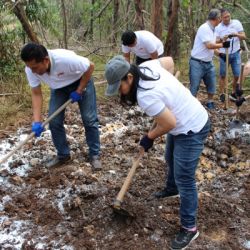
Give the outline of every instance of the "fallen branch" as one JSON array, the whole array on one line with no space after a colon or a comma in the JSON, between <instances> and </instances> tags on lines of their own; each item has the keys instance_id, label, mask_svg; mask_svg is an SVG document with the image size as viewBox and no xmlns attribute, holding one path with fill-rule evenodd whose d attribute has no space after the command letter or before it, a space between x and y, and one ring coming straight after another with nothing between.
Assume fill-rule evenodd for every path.
<instances>
[{"instance_id":1,"label":"fallen branch","mask_svg":"<svg viewBox=\"0 0 250 250\"><path fill-rule=\"evenodd\" d=\"M9 96L16 95L20 95L20 93L2 93L4 94L0 94L0 97Z\"/></svg>"}]
</instances>

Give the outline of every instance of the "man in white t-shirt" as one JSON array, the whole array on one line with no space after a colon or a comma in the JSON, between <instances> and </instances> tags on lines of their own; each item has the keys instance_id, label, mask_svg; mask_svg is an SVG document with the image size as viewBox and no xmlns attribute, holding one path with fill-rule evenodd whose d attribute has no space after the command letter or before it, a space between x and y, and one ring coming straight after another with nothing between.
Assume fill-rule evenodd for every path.
<instances>
[{"instance_id":1,"label":"man in white t-shirt","mask_svg":"<svg viewBox=\"0 0 250 250\"><path fill-rule=\"evenodd\" d=\"M229 11L225 9L221 9L221 14L222 22L215 28L217 39L223 40L228 39L230 42L230 46L228 50L229 54L229 65L231 65L233 76L232 92L231 95L236 99L236 86L239 79L241 68L240 44L240 41L246 39L246 36L242 25L240 21L235 19L231 19L231 16ZM225 87L226 65L226 52L224 48L220 48L218 52L217 52L220 58L220 99L223 103L225 100Z\"/></svg>"},{"instance_id":2,"label":"man in white t-shirt","mask_svg":"<svg viewBox=\"0 0 250 250\"><path fill-rule=\"evenodd\" d=\"M121 38L122 42L122 51L124 56L126 60L130 63L130 54L133 53L136 55L136 64L138 65L145 61L153 59L156 59L162 56L163 56L164 50L163 43L154 34L150 32L145 30L140 30L142 31L127 31L123 33Z\"/></svg>"},{"instance_id":3,"label":"man in white t-shirt","mask_svg":"<svg viewBox=\"0 0 250 250\"><path fill-rule=\"evenodd\" d=\"M44 129L42 125L42 116L41 112L43 99L41 87L42 82L46 83L50 87L51 91L49 107L49 116L53 113L67 101L71 99L72 103L77 102L79 106L82 120L85 130L86 139L89 149L89 155L93 170L101 170L101 163L99 159L100 148L100 144L97 113L96 106L96 98L94 84L91 77L94 69L94 64L87 59L78 55L72 51L62 49L48 50L42 45L34 43L28 43L21 49L21 59L25 62L26 66L25 70L30 87L31 86L33 113L32 131L35 133L36 137L40 136ZM48 123L51 131L53 142L57 150L57 157L47 163L47 167L54 167L59 166L70 160L70 151L66 136L64 125L64 121L65 109Z\"/></svg>"},{"instance_id":4,"label":"man in white t-shirt","mask_svg":"<svg viewBox=\"0 0 250 250\"><path fill-rule=\"evenodd\" d=\"M208 109L213 109L215 108L213 100L213 97L216 91L216 81L215 68L212 61L214 54L214 49L223 48L227 48L231 45L228 41L219 43L216 43L216 38L215 27L220 23L221 19L221 15L220 10L216 9L212 9L209 13L207 22L201 25L198 30L195 39L193 48L191 52L191 57L189 62L190 66L189 74L190 80L190 90L193 95L196 96L199 89L200 83L202 79L206 86L208 95L208 100L206 105Z\"/></svg>"},{"instance_id":5,"label":"man in white t-shirt","mask_svg":"<svg viewBox=\"0 0 250 250\"><path fill-rule=\"evenodd\" d=\"M154 118L154 125L140 141L140 145L146 153L153 145L155 139L163 135L167 134L166 150L165 156L167 164L167 171L168 175L165 187L156 198L161 198L173 196L180 194L180 219L182 228L175 238L171 243L171 249L183 249L199 235L196 224L196 216L198 203L198 199L195 178L195 171L202 151L204 146L204 142L210 130L210 124L207 112L201 104L171 73L164 69L160 60L151 60L143 63L139 66L132 64L131 65L121 56L116 56L107 63L105 69L105 74L108 84L106 91L106 95L111 96L120 93L122 103L130 105L138 104L147 115Z\"/></svg>"}]
</instances>

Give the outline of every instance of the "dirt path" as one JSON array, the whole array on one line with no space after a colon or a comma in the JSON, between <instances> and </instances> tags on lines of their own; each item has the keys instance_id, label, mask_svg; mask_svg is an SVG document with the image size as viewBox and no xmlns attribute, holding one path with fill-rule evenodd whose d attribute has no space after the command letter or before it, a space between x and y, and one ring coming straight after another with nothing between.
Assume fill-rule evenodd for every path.
<instances>
[{"instance_id":1,"label":"dirt path","mask_svg":"<svg viewBox=\"0 0 250 250\"><path fill-rule=\"evenodd\" d=\"M153 198L152 194L164 186L164 153L165 141L164 137L157 140L153 149L143 158L123 205L136 218L125 218L117 217L110 206L118 192L135 156L139 138L150 126L151 120L144 115L138 107L128 110L121 108L117 103L101 102L99 106L103 170L97 173L93 173L87 160L87 150L84 136L84 132L76 106L72 105L66 114L66 127L69 141L71 146L73 161L68 165L55 169L47 169L42 165L49 155L55 154L49 131L45 132L41 138L29 143L5 165L0 170L0 244L2 249L99 249L103 250L120 249L160 249L169 249L169 242L179 228L179 219L178 215L179 199L175 198L157 200ZM240 131L227 131L228 123L232 116L220 110L210 112L213 126L212 131L207 141L197 172L197 177L199 193L199 208L198 221L200 236L189 249L238 249L250 249L250 231L249 208L250 186L249 171L250 155L249 148L250 140L249 123ZM22 128L11 136L1 134L0 156L4 155L29 129ZM246 120L248 116L249 105L242 109L242 117Z\"/></svg>"}]
</instances>

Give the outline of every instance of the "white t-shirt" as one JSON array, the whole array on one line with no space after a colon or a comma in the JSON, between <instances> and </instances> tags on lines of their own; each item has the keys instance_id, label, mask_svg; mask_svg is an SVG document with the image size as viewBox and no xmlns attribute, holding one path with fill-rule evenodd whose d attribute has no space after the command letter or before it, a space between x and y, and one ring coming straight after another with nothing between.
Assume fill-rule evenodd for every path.
<instances>
[{"instance_id":1,"label":"white t-shirt","mask_svg":"<svg viewBox=\"0 0 250 250\"><path fill-rule=\"evenodd\" d=\"M140 30L142 31L135 31L136 36L137 40L136 39L136 44L134 47L130 47L122 45L122 52L124 53L128 53L132 52L133 53L137 56L144 59L147 59L151 57L150 54L156 51L158 52L158 55L162 55L164 51L163 43L161 42L159 38L157 38L154 34L150 32L145 30Z\"/></svg>"},{"instance_id":2,"label":"white t-shirt","mask_svg":"<svg viewBox=\"0 0 250 250\"><path fill-rule=\"evenodd\" d=\"M199 27L199 28L196 35L193 48L191 52L191 56L197 59L199 59L203 61L208 62L212 61L214 54L214 50L212 49L208 49L205 44L207 42L216 43L216 34L212 27L210 26L208 22L207 22L203 24Z\"/></svg>"},{"instance_id":3,"label":"white t-shirt","mask_svg":"<svg viewBox=\"0 0 250 250\"><path fill-rule=\"evenodd\" d=\"M139 85L144 88L146 88L149 90L138 88L137 93L137 98L139 106L145 111L147 115L152 116L156 116L162 112L166 108L168 108L176 118L176 127L168 132L173 135L183 134L187 134L190 130L195 133L200 131L204 126L208 119L208 115L205 109L201 104L196 98L192 96L191 92L186 88L170 73L161 67L159 60L151 60L141 64L140 67L147 67L152 70L154 79L159 75L161 79L154 81L150 81L140 80ZM152 74L149 70L145 70L145 74L151 76Z\"/></svg>"},{"instance_id":4,"label":"white t-shirt","mask_svg":"<svg viewBox=\"0 0 250 250\"><path fill-rule=\"evenodd\" d=\"M224 36L234 33L244 32L243 26L242 26L241 22L235 19L233 21L232 19L228 25L225 25L221 22L215 29L217 38L223 39ZM233 37L232 39L228 39L230 40L230 44L229 53L230 54L237 52L240 48L240 39L237 37ZM221 48L219 49L221 53L226 53L225 50L225 48Z\"/></svg>"},{"instance_id":5,"label":"white t-shirt","mask_svg":"<svg viewBox=\"0 0 250 250\"><path fill-rule=\"evenodd\" d=\"M37 74L32 72L32 70L26 66L25 70L29 84L33 88L39 86L43 82L49 85L51 89L56 89L64 87L69 85L81 78L82 75L89 69L90 63L88 59L84 57L78 55L74 52L69 50L61 49L57 49L53 50L48 50L48 52L51 64L50 71L49 73L45 73L42 75Z\"/></svg>"}]
</instances>

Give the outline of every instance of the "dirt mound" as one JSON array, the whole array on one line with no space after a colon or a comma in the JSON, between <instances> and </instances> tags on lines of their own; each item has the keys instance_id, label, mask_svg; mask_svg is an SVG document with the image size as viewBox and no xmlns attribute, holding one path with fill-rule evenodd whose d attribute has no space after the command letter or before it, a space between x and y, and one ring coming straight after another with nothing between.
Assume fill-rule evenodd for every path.
<instances>
[{"instance_id":1,"label":"dirt mound","mask_svg":"<svg viewBox=\"0 0 250 250\"><path fill-rule=\"evenodd\" d=\"M164 186L165 172L164 152L165 146L165 137L156 140L154 147L143 159L127 194L123 206L135 217L122 217L115 214L111 206L132 164L132 158L137 154L136 149L140 138L150 126L152 120L146 117L139 108L127 110L113 102L99 102L99 109L103 170L93 174L87 158L87 151L84 133L77 107L72 105L66 113L66 129L72 152L72 160L69 164L59 168L47 169L43 164L49 156L55 155L49 131L45 132L42 137L29 143L0 170L0 241L1 249L92 249L169 249L170 240L175 234L179 227L179 197L155 200L152 194ZM240 135L233 138L227 137L228 125L233 116L218 109L210 113L213 125L212 132L209 136L197 171L197 180L199 192L199 205L198 222L200 233L200 237L192 243L191 249L250 249L249 220L249 200L250 190L249 167L249 143ZM3 136L0 153L4 155L20 138L27 129L23 128L14 135L9 137Z\"/></svg>"}]
</instances>

